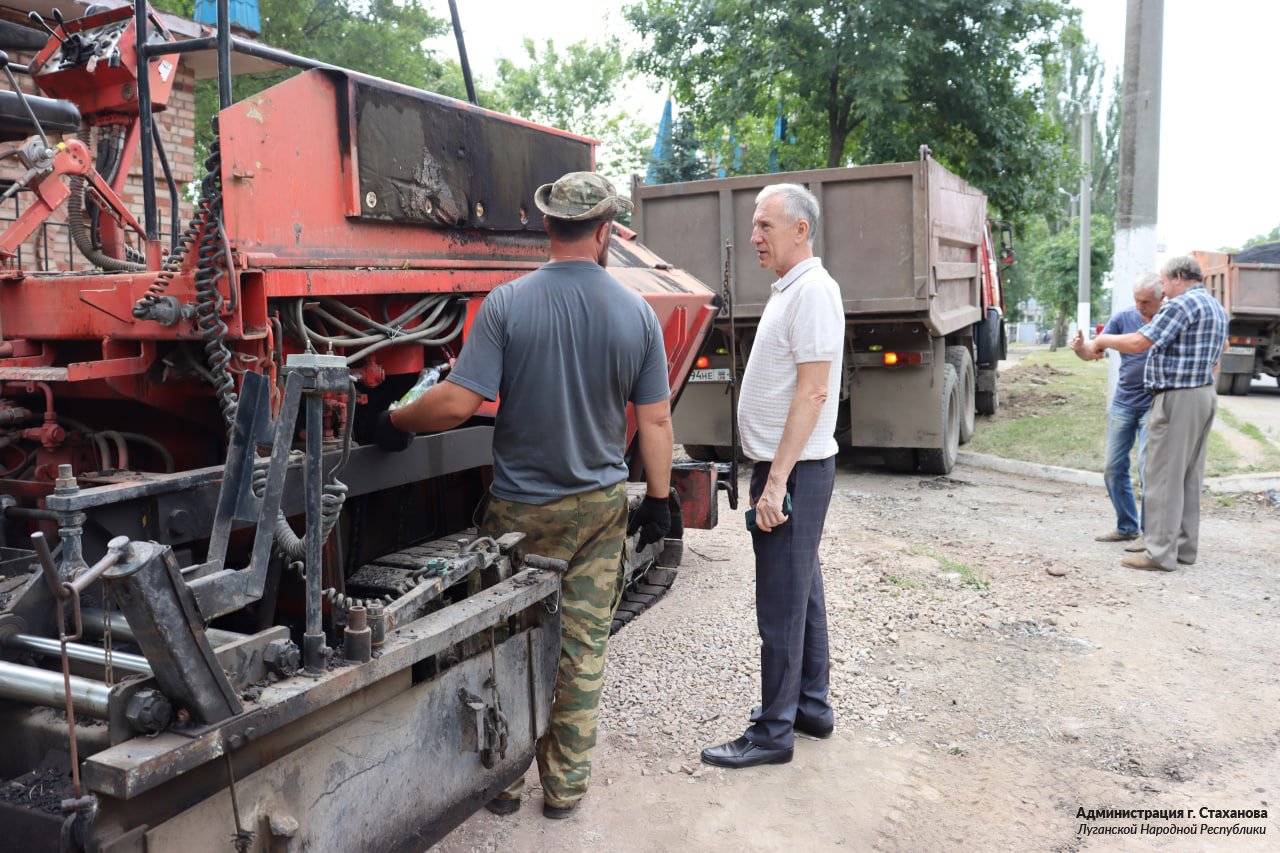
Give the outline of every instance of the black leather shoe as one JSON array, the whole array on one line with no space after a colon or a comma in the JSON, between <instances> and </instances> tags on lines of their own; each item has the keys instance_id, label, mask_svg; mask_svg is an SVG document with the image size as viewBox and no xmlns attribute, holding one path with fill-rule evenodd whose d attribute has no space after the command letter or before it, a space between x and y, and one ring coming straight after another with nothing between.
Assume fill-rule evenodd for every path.
<instances>
[{"instance_id":1,"label":"black leather shoe","mask_svg":"<svg viewBox=\"0 0 1280 853\"><path fill-rule=\"evenodd\" d=\"M495 815L506 816L514 813L519 810L521 803L519 798L510 799L504 798L493 798L486 805L486 809Z\"/></svg>"},{"instance_id":2,"label":"black leather shoe","mask_svg":"<svg viewBox=\"0 0 1280 853\"><path fill-rule=\"evenodd\" d=\"M834 728L834 722L829 723L822 725L815 724L801 718L797 717L793 727L795 732L818 739L827 739L832 735Z\"/></svg>"},{"instance_id":3,"label":"black leather shoe","mask_svg":"<svg viewBox=\"0 0 1280 853\"><path fill-rule=\"evenodd\" d=\"M793 749L770 749L757 746L744 736L722 745L704 749L701 753L701 760L706 764L733 769L738 769L768 764L783 764L792 761Z\"/></svg>"}]
</instances>

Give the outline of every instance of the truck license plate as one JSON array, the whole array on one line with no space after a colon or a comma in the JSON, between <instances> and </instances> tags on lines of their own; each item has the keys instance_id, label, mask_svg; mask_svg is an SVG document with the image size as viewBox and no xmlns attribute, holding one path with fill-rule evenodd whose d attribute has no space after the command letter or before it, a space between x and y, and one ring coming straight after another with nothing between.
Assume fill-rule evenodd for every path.
<instances>
[{"instance_id":1,"label":"truck license plate","mask_svg":"<svg viewBox=\"0 0 1280 853\"><path fill-rule=\"evenodd\" d=\"M705 368L692 370L688 382L730 382L730 370L727 368Z\"/></svg>"}]
</instances>

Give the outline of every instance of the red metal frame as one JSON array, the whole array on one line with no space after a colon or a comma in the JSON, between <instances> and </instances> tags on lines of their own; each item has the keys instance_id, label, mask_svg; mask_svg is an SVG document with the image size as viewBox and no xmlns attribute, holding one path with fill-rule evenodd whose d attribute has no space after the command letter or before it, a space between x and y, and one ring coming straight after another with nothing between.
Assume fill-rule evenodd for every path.
<instances>
[{"instance_id":1,"label":"red metal frame","mask_svg":"<svg viewBox=\"0 0 1280 853\"><path fill-rule=\"evenodd\" d=\"M386 299L405 304L421 294L440 293L466 298L465 336L481 300L489 291L542 265L548 253L547 238L534 221L525 231L462 230L362 219L348 214L360 152L349 137L351 87L368 79L336 72L309 71L223 111L219 119L225 230L235 272L235 292L222 279L222 310L233 375L254 369L271 374L296 343L279 339L272 326L282 300L336 298L372 315ZM117 419L145 432L149 418L159 424L189 423L201 425L188 433L154 435L172 447L180 467L204 460L223 435L208 384L172 371L164 357L183 341L199 352L201 335L189 315L173 326L133 318L134 303L155 289L156 273L28 275L16 270L0 279L0 316L5 320L0 349L0 379L48 382L60 408L75 401L112 401L109 408L94 408L118 430ZM716 313L713 292L634 242L635 234L619 226L609 272L652 304L664 332L672 390L682 384ZM372 389L390 377L415 375L427 362L457 354L461 340L433 354L420 347L389 347L353 366L365 388ZM160 293L190 307L196 300L194 248ZM85 174L110 208L119 198L99 177L64 165L47 180L49 210L64 200L63 174ZM76 167L93 162L83 144L72 143L64 159ZM590 140L540 127L541 132L586 145L584 164L591 162ZM124 223L138 230L136 221L119 205ZM492 416L497 406L488 403L479 414ZM635 436L635 421L630 417L628 440ZM502 117L523 129L534 125ZM335 403L332 417L346 417ZM147 415L163 412L169 420Z\"/></svg>"}]
</instances>

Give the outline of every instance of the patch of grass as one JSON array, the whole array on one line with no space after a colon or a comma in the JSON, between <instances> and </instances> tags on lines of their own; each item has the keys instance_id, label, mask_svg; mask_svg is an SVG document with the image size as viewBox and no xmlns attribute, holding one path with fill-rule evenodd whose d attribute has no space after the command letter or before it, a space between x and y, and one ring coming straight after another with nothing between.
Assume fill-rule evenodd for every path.
<instances>
[{"instance_id":1,"label":"patch of grass","mask_svg":"<svg viewBox=\"0 0 1280 853\"><path fill-rule=\"evenodd\" d=\"M944 572L955 572L960 576L962 584L979 590L984 590L990 587L990 581L983 577L969 564L953 560L949 558L941 556L937 558L940 566Z\"/></svg>"},{"instance_id":2,"label":"patch of grass","mask_svg":"<svg viewBox=\"0 0 1280 853\"><path fill-rule=\"evenodd\" d=\"M959 757L964 757L967 755L967 751L964 747L957 745L953 745L948 751L951 755Z\"/></svg>"},{"instance_id":3,"label":"patch of grass","mask_svg":"<svg viewBox=\"0 0 1280 853\"><path fill-rule=\"evenodd\" d=\"M968 564L937 553L926 546L912 545L908 547L907 552L915 556L927 556L934 560L942 573L954 573L958 575L962 585L981 590L989 589L990 581L982 576L978 571ZM913 588L919 588L919 584L909 581L905 581ZM893 582L892 575L889 582Z\"/></svg>"},{"instance_id":4,"label":"patch of grass","mask_svg":"<svg viewBox=\"0 0 1280 853\"><path fill-rule=\"evenodd\" d=\"M910 589L914 590L923 588L921 584L913 580L896 575L888 575L887 582L892 585L906 589Z\"/></svg>"},{"instance_id":5,"label":"patch of grass","mask_svg":"<svg viewBox=\"0 0 1280 853\"><path fill-rule=\"evenodd\" d=\"M1251 464L1224 473L1233 473L1237 470L1266 472L1280 470L1280 450L1255 424L1243 421L1220 404L1216 415L1223 423L1257 443L1259 449L1255 461ZM1213 448L1211 443L1210 451L1211 455ZM1211 433L1211 442L1214 436Z\"/></svg>"},{"instance_id":6,"label":"patch of grass","mask_svg":"<svg viewBox=\"0 0 1280 853\"><path fill-rule=\"evenodd\" d=\"M993 417L981 417L973 438L964 450L1043 464L1100 472L1105 468L1107 413L1106 390L1108 369L1105 361L1081 362L1069 348L1055 352L1037 351L1026 356L1018 365L1046 365L1067 373L1050 376L1044 385L1017 380L1021 371L1008 371L1000 378L1001 413ZM1237 451L1217 432L1210 433L1206 474L1214 476L1251 471L1280 470L1280 451L1253 424L1241 423L1220 407L1218 413L1225 423L1260 443L1262 461L1246 465ZM1136 447L1130 461L1136 473L1137 460ZM1009 417L1013 409L1026 413L1021 416ZM1040 400L1027 400L1030 394Z\"/></svg>"},{"instance_id":7,"label":"patch of grass","mask_svg":"<svg viewBox=\"0 0 1280 853\"><path fill-rule=\"evenodd\" d=\"M1234 506L1237 502L1236 497L1230 494L1214 494L1214 500L1218 506L1229 508Z\"/></svg>"}]
</instances>

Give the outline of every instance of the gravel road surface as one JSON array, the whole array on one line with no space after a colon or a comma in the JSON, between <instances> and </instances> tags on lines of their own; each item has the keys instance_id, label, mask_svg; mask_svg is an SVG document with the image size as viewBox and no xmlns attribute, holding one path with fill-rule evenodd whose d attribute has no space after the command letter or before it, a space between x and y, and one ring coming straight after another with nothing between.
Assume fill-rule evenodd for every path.
<instances>
[{"instance_id":1,"label":"gravel road surface","mask_svg":"<svg viewBox=\"0 0 1280 853\"><path fill-rule=\"evenodd\" d=\"M751 551L739 514L721 503L721 525L714 531L688 531L684 563L669 595L612 639L593 788L570 821L545 820L536 784L519 813L503 819L481 811L437 846L440 851L611 850L828 850L879 851L1280 850L1280 675L1275 650L1280 622L1280 518L1275 493L1204 498L1201 561L1169 575L1121 568L1121 546L1092 540L1112 523L1110 504L1099 489L958 466L950 478L889 475L870 461L842 458L822 553L830 619L837 732L827 741L800 738L791 764L729 772L699 764L699 749L739 735L759 694ZM1193 818L1089 820L1081 809L1191 810ZM1269 815L1264 819L1215 817L1200 809ZM1233 826L1266 835L1209 835Z\"/></svg>"}]
</instances>

